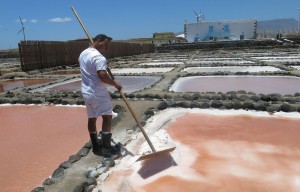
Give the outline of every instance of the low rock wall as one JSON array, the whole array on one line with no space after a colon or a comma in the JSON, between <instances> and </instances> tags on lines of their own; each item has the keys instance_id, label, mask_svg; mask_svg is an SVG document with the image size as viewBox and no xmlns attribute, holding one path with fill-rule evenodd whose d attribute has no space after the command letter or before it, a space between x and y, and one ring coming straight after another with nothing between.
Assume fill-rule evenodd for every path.
<instances>
[{"instance_id":1,"label":"low rock wall","mask_svg":"<svg viewBox=\"0 0 300 192\"><path fill-rule=\"evenodd\" d=\"M165 44L156 47L156 51L159 52L165 52L173 50L187 50L204 49L208 50L221 49L230 49L249 48L260 49L273 48L284 47L288 48L297 47L297 45L291 44L284 44L283 42L271 40L245 40L243 41L236 41L216 42L211 42L191 43L185 43L169 44Z\"/></svg>"},{"instance_id":2,"label":"low rock wall","mask_svg":"<svg viewBox=\"0 0 300 192\"><path fill-rule=\"evenodd\" d=\"M20 56L19 57L19 52L17 51L0 51L0 58L19 58Z\"/></svg>"},{"instance_id":3,"label":"low rock wall","mask_svg":"<svg viewBox=\"0 0 300 192\"><path fill-rule=\"evenodd\" d=\"M138 94L132 93L124 95L130 100L159 100L168 104L165 107L199 108L235 109L240 109L261 111L276 112L280 111L289 112L300 112L300 93L296 93L293 95L267 94L257 94L240 90L242 91L232 91L225 93L218 92L218 93L211 92L203 93L187 93L181 94L177 93L155 94ZM83 99L80 91L76 92L66 92L44 93L37 92L35 93L30 93L28 89L24 89L20 92L16 93L8 91L0 96L0 104L43 104L47 105L52 104L59 105L84 105ZM119 93L111 93L111 97L114 99L123 99Z\"/></svg>"}]
</instances>

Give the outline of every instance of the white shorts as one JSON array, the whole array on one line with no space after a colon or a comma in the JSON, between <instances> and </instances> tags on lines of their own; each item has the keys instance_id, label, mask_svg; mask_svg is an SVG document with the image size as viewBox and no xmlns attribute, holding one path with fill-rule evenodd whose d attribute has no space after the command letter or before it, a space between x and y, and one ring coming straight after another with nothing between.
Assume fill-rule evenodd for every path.
<instances>
[{"instance_id":1,"label":"white shorts","mask_svg":"<svg viewBox=\"0 0 300 192\"><path fill-rule=\"evenodd\" d=\"M110 97L109 93L108 93L103 96L97 96L86 94L82 94L84 102L85 102L88 118L98 118L99 116L106 115L115 115L112 110L113 109L111 97Z\"/></svg>"}]
</instances>

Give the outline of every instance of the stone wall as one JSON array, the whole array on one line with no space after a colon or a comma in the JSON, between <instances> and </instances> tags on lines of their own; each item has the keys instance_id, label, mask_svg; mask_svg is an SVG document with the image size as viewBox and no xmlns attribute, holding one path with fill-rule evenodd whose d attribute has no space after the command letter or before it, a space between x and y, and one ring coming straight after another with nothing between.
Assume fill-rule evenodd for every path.
<instances>
[{"instance_id":1,"label":"stone wall","mask_svg":"<svg viewBox=\"0 0 300 192\"><path fill-rule=\"evenodd\" d=\"M185 50L204 49L208 50L219 49L231 49L248 48L252 48L261 49L268 48L273 47L271 48L283 47L290 48L295 47L298 45L288 44L288 45L283 43L283 42L271 40L245 40L243 41L233 41L215 42L211 42L191 43L186 43L168 44L164 44L160 46L156 47L157 52L165 52L173 50Z\"/></svg>"}]
</instances>

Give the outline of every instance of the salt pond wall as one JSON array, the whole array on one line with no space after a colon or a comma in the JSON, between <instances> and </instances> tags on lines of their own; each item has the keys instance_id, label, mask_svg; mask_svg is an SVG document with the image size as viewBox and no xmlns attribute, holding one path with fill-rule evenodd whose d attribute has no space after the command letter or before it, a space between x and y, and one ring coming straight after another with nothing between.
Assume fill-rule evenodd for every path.
<instances>
[{"instance_id":1,"label":"salt pond wall","mask_svg":"<svg viewBox=\"0 0 300 192\"><path fill-rule=\"evenodd\" d=\"M160 102L157 108L163 110L169 107L192 108L199 108L204 109L208 108L223 109L239 109L261 111L276 112L280 111L287 112L300 112L300 93L296 93L292 95L268 94L257 94L241 90L239 91L230 91L226 93L215 92L197 93L175 93L155 94L125 93L125 96L130 100L138 101L139 100L144 100ZM50 104L59 105L57 104L66 105L84 105L83 99L80 91L74 92L66 92L40 93L42 92L31 93L29 89L25 88L18 92L8 91L0 95L0 104ZM120 93L110 93L113 99L121 99Z\"/></svg>"},{"instance_id":2,"label":"salt pond wall","mask_svg":"<svg viewBox=\"0 0 300 192\"><path fill-rule=\"evenodd\" d=\"M0 58L18 58L19 57L19 53L18 52L14 50L10 50L6 51L7 50L3 50L1 51L0 49Z\"/></svg>"},{"instance_id":3,"label":"salt pond wall","mask_svg":"<svg viewBox=\"0 0 300 192\"><path fill-rule=\"evenodd\" d=\"M286 43L286 44L280 41L270 40L241 40L239 41L229 41L211 42L189 43L182 43L164 44L160 46L156 47L157 52L168 52L174 50L192 50L203 49L207 50L226 49L234 49L245 48L243 49L252 48L258 49L279 48L291 48L296 47L298 46L292 43Z\"/></svg>"}]
</instances>

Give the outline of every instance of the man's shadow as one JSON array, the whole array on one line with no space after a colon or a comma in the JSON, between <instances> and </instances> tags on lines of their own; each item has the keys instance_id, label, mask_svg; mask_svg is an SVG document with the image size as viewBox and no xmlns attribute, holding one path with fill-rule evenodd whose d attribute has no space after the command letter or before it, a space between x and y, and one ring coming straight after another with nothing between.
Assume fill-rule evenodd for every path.
<instances>
[{"instance_id":1,"label":"man's shadow","mask_svg":"<svg viewBox=\"0 0 300 192\"><path fill-rule=\"evenodd\" d=\"M121 149L121 151L122 151L120 156L123 158L129 155L132 156L133 156L135 155L124 146L119 142L118 143L112 139L111 142L115 145L119 145Z\"/></svg>"},{"instance_id":2,"label":"man's shadow","mask_svg":"<svg viewBox=\"0 0 300 192\"><path fill-rule=\"evenodd\" d=\"M139 175L144 179L146 179L167 169L173 166L177 166L177 164L174 160L172 156L169 154L165 154L163 155L154 157L150 159L144 160L142 163L142 165L138 172Z\"/></svg>"}]
</instances>

